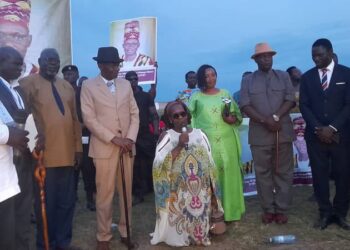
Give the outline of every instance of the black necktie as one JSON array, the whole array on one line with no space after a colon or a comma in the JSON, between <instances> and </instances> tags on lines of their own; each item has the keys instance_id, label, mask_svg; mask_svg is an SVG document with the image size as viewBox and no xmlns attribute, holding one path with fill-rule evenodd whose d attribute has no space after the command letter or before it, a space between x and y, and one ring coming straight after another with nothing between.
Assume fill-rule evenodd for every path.
<instances>
[{"instance_id":1,"label":"black necktie","mask_svg":"<svg viewBox=\"0 0 350 250\"><path fill-rule=\"evenodd\" d=\"M52 92L54 97L57 105L59 109L62 114L63 116L65 112L64 110L64 106L61 98L60 97L60 96L54 84L54 79L52 82L51 80Z\"/></svg>"}]
</instances>

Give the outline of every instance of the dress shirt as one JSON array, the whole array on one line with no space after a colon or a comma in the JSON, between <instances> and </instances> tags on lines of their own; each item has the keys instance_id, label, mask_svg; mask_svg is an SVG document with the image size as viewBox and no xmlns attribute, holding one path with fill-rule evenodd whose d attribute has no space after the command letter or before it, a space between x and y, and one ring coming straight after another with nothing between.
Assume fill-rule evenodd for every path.
<instances>
[{"instance_id":1,"label":"dress shirt","mask_svg":"<svg viewBox=\"0 0 350 250\"><path fill-rule=\"evenodd\" d=\"M18 184L18 179L16 169L13 163L13 150L11 146L6 145L9 137L9 133L8 126L4 125L2 121L0 121L0 202L12 197L20 192L20 188Z\"/></svg>"},{"instance_id":2,"label":"dress shirt","mask_svg":"<svg viewBox=\"0 0 350 250\"><path fill-rule=\"evenodd\" d=\"M333 72L335 64L333 60L332 60L330 64L326 67L327 71L327 77L328 85L329 85ZM322 80L323 71L323 67L322 69L318 69L319 76L320 78L320 83Z\"/></svg>"},{"instance_id":3,"label":"dress shirt","mask_svg":"<svg viewBox=\"0 0 350 250\"><path fill-rule=\"evenodd\" d=\"M116 91L116 86L114 82L114 79L110 80L105 79L101 74L101 77L103 81L104 81L108 88L111 92L113 95ZM113 82L113 85L109 86L108 85L109 82Z\"/></svg>"}]
</instances>

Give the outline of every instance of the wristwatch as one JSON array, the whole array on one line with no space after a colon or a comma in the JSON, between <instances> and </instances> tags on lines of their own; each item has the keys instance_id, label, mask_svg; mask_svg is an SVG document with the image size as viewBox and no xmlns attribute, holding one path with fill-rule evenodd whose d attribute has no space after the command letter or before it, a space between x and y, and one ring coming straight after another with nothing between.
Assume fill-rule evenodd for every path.
<instances>
[{"instance_id":1,"label":"wristwatch","mask_svg":"<svg viewBox=\"0 0 350 250\"><path fill-rule=\"evenodd\" d=\"M274 114L272 115L275 122L278 122L280 119L278 115Z\"/></svg>"}]
</instances>

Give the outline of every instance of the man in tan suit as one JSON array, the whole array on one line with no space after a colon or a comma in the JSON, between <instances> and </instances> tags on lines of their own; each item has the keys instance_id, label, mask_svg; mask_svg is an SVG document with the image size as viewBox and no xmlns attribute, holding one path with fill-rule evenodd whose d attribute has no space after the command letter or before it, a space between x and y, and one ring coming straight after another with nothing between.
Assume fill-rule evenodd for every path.
<instances>
[{"instance_id":1,"label":"man in tan suit","mask_svg":"<svg viewBox=\"0 0 350 250\"><path fill-rule=\"evenodd\" d=\"M72 238L72 228L76 193L74 187L74 166L78 166L82 156L81 127L77 115L75 101L75 94L71 85L66 81L56 76L60 67L60 59L57 50L52 48L47 48L42 51L38 60L40 68L39 74L30 75L18 81L22 90L26 101L27 108L32 111L38 133L44 136L39 137L38 145L38 149L44 149L44 164L46 168L46 178L45 185L47 218L50 249L73 249L73 246L69 246ZM37 249L44 249L43 232L43 226L41 218L41 210L39 190L38 185L35 185L35 211L37 219Z\"/></svg>"},{"instance_id":2,"label":"man in tan suit","mask_svg":"<svg viewBox=\"0 0 350 250\"><path fill-rule=\"evenodd\" d=\"M118 190L120 211L121 215L118 227L121 237L121 243L127 244L126 238L127 234L123 196L120 157L123 157L128 209L129 224L131 220L132 182L132 174L134 145L137 135L139 127L139 111L129 82L123 79L116 79L119 71L119 65L123 60L119 58L118 50L113 47L103 47L98 49L98 56L93 58L97 63L101 74L94 78L85 81L81 93L81 105L84 123L91 132L90 143L89 156L93 158L96 169L96 184L97 190L96 199L97 221L97 250L109 249L109 242L112 237L111 229L112 217L112 204L115 188Z\"/></svg>"}]
</instances>

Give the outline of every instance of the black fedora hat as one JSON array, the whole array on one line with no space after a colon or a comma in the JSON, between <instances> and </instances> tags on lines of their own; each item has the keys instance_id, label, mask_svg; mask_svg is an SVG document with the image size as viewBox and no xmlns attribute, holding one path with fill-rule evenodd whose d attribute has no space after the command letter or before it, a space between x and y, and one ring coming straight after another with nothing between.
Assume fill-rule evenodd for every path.
<instances>
[{"instance_id":1,"label":"black fedora hat","mask_svg":"<svg viewBox=\"0 0 350 250\"><path fill-rule=\"evenodd\" d=\"M93 59L99 63L121 63L119 62L125 61L119 57L119 55L118 50L114 47L100 47L98 50L98 52L97 57L93 57Z\"/></svg>"}]
</instances>

